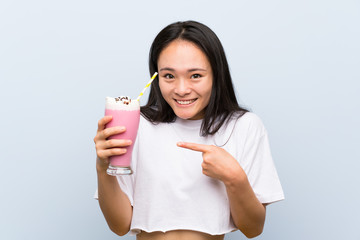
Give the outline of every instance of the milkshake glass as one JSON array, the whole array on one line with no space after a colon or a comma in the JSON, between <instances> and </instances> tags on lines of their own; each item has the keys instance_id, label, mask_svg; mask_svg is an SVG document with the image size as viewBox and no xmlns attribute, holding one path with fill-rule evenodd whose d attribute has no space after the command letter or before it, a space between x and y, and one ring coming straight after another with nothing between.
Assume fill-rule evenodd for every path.
<instances>
[{"instance_id":1,"label":"milkshake glass","mask_svg":"<svg viewBox=\"0 0 360 240\"><path fill-rule=\"evenodd\" d=\"M106 97L105 116L111 115L112 119L107 125L106 123L106 128L120 126L125 126L126 131L122 133L110 136L108 139L122 139L131 140L132 144L126 148L127 150L125 154L112 156L110 158L110 162L109 166L107 170L107 174L114 176L121 175L128 175L132 174L132 170L130 166L131 162L132 152L138 129L140 117L140 106L139 101L135 100L132 101L129 97L117 97L119 98Z\"/></svg>"}]
</instances>

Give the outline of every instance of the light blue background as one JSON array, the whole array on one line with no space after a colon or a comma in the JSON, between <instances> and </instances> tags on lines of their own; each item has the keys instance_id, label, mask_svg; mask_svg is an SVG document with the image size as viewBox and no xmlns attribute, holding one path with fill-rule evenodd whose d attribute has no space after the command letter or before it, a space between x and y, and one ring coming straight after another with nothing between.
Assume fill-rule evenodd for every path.
<instances>
[{"instance_id":1,"label":"light blue background","mask_svg":"<svg viewBox=\"0 0 360 240\"><path fill-rule=\"evenodd\" d=\"M359 184L360 156L359 149L360 93L360 2L355 0L329 1L314 0L234 1L185 0L173 2L167 0L139 1L86 1L82 0L40 1L13 0L0 2L0 102L1 106L0 239L119 239L108 228L93 195L96 187L94 138L98 121L104 114L104 96L116 96L126 93L135 98L149 79L147 63L148 51L154 37L163 27L175 21L192 19L203 22L215 31L224 45L239 99L261 117L270 135L272 151L287 200L269 206L264 233L256 239L296 240L314 239L359 239ZM227 235L226 239L245 239L239 231ZM130 236L121 239L135 239Z\"/></svg>"}]
</instances>

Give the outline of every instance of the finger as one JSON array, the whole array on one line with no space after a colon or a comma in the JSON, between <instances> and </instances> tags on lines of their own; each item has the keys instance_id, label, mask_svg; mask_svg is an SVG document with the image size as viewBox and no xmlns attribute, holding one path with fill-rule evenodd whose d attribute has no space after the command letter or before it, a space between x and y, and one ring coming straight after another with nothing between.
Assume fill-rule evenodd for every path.
<instances>
[{"instance_id":1,"label":"finger","mask_svg":"<svg viewBox=\"0 0 360 240\"><path fill-rule=\"evenodd\" d=\"M106 139L111 136L114 135L122 133L126 131L125 127L123 126L119 126L115 127L112 127L104 129L101 133L100 131L100 134L101 138Z\"/></svg>"},{"instance_id":2,"label":"finger","mask_svg":"<svg viewBox=\"0 0 360 240\"><path fill-rule=\"evenodd\" d=\"M107 159L112 156L125 154L127 150L125 149L127 148L110 148L112 149L108 149L99 151L98 152L97 154L100 159Z\"/></svg>"},{"instance_id":3,"label":"finger","mask_svg":"<svg viewBox=\"0 0 360 240\"><path fill-rule=\"evenodd\" d=\"M106 116L102 118L98 121L98 132L104 130L107 123L108 123L112 120L112 116Z\"/></svg>"},{"instance_id":4,"label":"finger","mask_svg":"<svg viewBox=\"0 0 360 240\"><path fill-rule=\"evenodd\" d=\"M204 152L208 152L210 151L210 147L211 146L202 144L194 143L183 142L179 142L178 141L177 146L188 149L196 151L206 153Z\"/></svg>"},{"instance_id":5,"label":"finger","mask_svg":"<svg viewBox=\"0 0 360 240\"><path fill-rule=\"evenodd\" d=\"M107 149L111 148L126 147L131 145L132 143L132 141L131 140L123 139L110 139L105 142L105 148Z\"/></svg>"}]
</instances>

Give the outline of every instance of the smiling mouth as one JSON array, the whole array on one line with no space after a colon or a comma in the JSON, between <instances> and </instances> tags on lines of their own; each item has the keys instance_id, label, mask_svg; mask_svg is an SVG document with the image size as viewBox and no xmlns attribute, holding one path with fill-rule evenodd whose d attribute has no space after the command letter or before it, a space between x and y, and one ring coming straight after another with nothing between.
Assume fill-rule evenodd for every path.
<instances>
[{"instance_id":1,"label":"smiling mouth","mask_svg":"<svg viewBox=\"0 0 360 240\"><path fill-rule=\"evenodd\" d=\"M178 104L183 105L188 105L196 101L198 99L196 98L197 99L185 100L180 100L174 99Z\"/></svg>"}]
</instances>

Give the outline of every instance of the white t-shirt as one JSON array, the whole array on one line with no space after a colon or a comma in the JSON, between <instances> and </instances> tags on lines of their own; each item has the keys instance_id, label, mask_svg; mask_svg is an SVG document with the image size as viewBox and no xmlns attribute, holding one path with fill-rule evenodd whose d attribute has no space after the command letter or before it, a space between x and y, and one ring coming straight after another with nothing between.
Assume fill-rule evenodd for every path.
<instances>
[{"instance_id":1,"label":"white t-shirt","mask_svg":"<svg viewBox=\"0 0 360 240\"><path fill-rule=\"evenodd\" d=\"M284 199L284 195L271 155L267 133L260 119L254 113L247 113L239 119L233 118L227 125L222 127L214 136L200 137L200 129L202 120L184 120L179 118L173 123L161 123L154 125L141 116L137 139L134 146L132 163L133 175L118 177L119 184L122 190L128 197L133 207L133 212L130 235L138 234L141 230L148 232L159 231L164 232L174 230L190 230L203 232L213 235L225 234L237 229L232 220L230 213L230 208L225 186L221 181L208 177L202 173L202 153L177 147L176 142L190 142L220 146L235 157L247 175L249 181L259 201L263 203L270 203Z\"/></svg>"}]
</instances>

